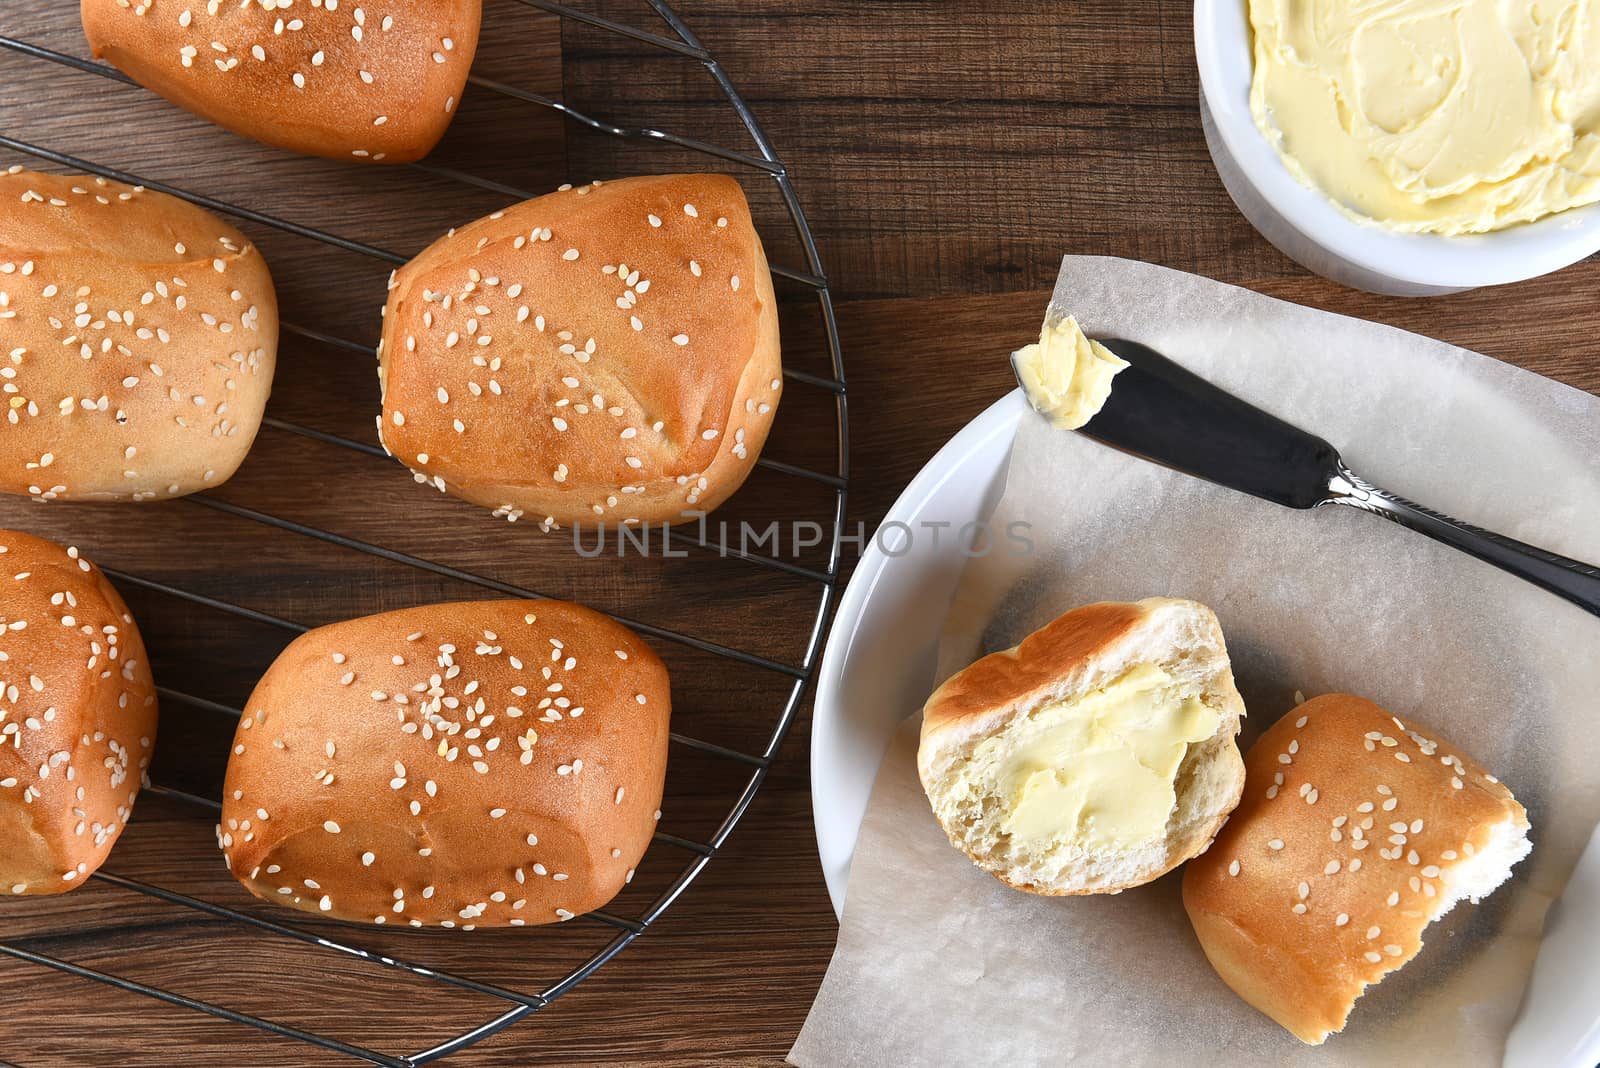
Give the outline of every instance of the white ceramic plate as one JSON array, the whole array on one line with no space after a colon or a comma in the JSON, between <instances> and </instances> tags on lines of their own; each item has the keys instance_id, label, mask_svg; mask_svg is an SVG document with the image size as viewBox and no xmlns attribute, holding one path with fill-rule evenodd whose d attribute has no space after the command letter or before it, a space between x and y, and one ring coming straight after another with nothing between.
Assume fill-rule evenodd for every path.
<instances>
[{"instance_id":1,"label":"white ceramic plate","mask_svg":"<svg viewBox=\"0 0 1600 1068\"><path fill-rule=\"evenodd\" d=\"M821 666L812 728L811 767L814 819L820 857L833 907L842 917L851 858L879 764L897 726L919 710L933 686L938 640L967 557L950 531L987 519L1001 495L1017 422L1026 409L1020 389L994 403L946 444L908 486L886 516L878 536L866 550L841 601ZM1545 940L1522 1012L1508 1044L1506 1068L1594 1068L1600 1058L1600 872L1600 835L1598 831L1563 897L1550 915ZM930 537L936 523L947 523L938 539Z\"/></svg>"},{"instance_id":2,"label":"white ceramic plate","mask_svg":"<svg viewBox=\"0 0 1600 1068\"><path fill-rule=\"evenodd\" d=\"M949 531L988 515L1000 498L1017 423L1026 406L1020 388L988 408L945 445L901 494L861 559L842 598L820 670L811 739L813 809L821 861L835 912L842 913L850 860L879 764L897 726L920 708L932 688L938 642L951 600L967 560ZM936 521L953 524L937 542L930 535Z\"/></svg>"}]
</instances>

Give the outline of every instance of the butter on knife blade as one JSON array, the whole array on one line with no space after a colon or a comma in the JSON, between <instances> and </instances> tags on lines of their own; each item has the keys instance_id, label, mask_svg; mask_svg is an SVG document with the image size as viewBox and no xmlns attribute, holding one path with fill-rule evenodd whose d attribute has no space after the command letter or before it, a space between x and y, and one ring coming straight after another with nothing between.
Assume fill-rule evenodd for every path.
<instances>
[{"instance_id":1,"label":"butter on knife blade","mask_svg":"<svg viewBox=\"0 0 1600 1068\"><path fill-rule=\"evenodd\" d=\"M1062 319L1046 319L1038 342L1024 347L1012 354L1013 367L1031 405L1059 429L1076 429L1083 426L1100 411L1110 394L1113 377L1129 364L1098 342L1086 337L1073 316Z\"/></svg>"}]
</instances>

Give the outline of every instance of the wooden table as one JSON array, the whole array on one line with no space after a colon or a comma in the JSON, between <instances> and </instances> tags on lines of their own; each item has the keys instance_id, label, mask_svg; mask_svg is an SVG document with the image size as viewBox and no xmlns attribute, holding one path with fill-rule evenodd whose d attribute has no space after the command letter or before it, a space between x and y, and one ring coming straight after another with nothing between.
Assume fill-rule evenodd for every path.
<instances>
[{"instance_id":1,"label":"wooden table","mask_svg":"<svg viewBox=\"0 0 1600 1068\"><path fill-rule=\"evenodd\" d=\"M886 0L682 0L682 13L740 84L794 175L833 281L846 357L852 434L850 520L872 527L923 461L1010 384L1001 355L1035 331L1061 253L1139 257L1447 339L1600 393L1600 336L1592 319L1600 261L1505 289L1423 301L1370 297L1309 276L1262 241L1234 209L1212 170L1199 129L1188 6L1178 3ZM779 1062L798 1029L827 964L835 931L811 835L804 714L746 819L704 876L638 943L547 1010L450 1064ZM269 429L241 474L216 498L687 630L780 660L803 654L799 612L816 587L727 561L578 561L565 541L496 525L476 511L423 490L391 466ZM99 882L63 899L0 903L0 941L393 1052L411 1052L489 1017L484 1001L365 966ZM506 198L409 171L382 173L284 157L230 137L133 89L0 52L0 133L412 253L437 231L491 209ZM0 523L80 543L97 561L311 625L359 612L485 592L395 563L294 538L189 501L133 510L5 503ZM0 958L0 1059L24 1065L301 1065L325 1063L302 1046L136 996ZM480 74L590 110L746 148L726 104L698 65L537 13L512 0L488 0ZM703 157L591 135L543 110L473 89L436 161L525 189L630 172L704 167ZM131 588L161 682L235 704L287 636L228 623L173 598ZM220 868L204 813L150 796L106 869L271 920L299 920L249 902ZM372 264L247 225L274 263L287 318L371 342L383 278ZM499 935L449 940L300 925L463 973L531 988L609 933L573 924L508 941ZM285 340L272 416L366 441L377 396L366 359L300 338ZM783 686L674 647L677 728L734 747L758 749ZM232 725L167 705L156 778L214 791ZM675 750L665 825L686 836L711 834L741 778L713 760ZM792 385L769 456L824 469L832 462L827 400ZM730 518L825 517L830 493L763 474L728 507ZM10 0L0 32L83 56L72 4ZM799 290L787 290L786 359L826 374L815 314ZM773 260L799 266L768 183L751 182L752 200L773 230ZM605 0L585 8L648 25L637 0ZM656 846L658 888L683 863ZM622 914L648 900L647 886L618 903Z\"/></svg>"}]
</instances>

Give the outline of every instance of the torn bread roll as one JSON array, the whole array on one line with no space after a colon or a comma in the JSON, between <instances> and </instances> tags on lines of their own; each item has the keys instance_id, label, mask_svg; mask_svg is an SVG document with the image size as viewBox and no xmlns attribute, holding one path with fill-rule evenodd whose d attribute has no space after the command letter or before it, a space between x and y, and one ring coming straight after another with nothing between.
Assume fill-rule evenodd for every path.
<instances>
[{"instance_id":1,"label":"torn bread roll","mask_svg":"<svg viewBox=\"0 0 1600 1068\"><path fill-rule=\"evenodd\" d=\"M439 604L360 618L312 630L290 644L263 677L246 705L227 770L218 836L230 870L258 898L304 911L362 923L470 929L555 923L602 907L628 882L653 836L664 784L670 705L667 671L649 647L627 628L590 609L555 601L493 601Z\"/></svg>"},{"instance_id":2,"label":"torn bread roll","mask_svg":"<svg viewBox=\"0 0 1600 1068\"><path fill-rule=\"evenodd\" d=\"M1218 974L1240 996L1307 1044L1319 1044L1343 1027L1363 991L1418 956L1425 927L1464 899L1476 902L1499 886L1531 849L1525 810L1495 777L1423 726L1401 721L1368 699L1333 693L1307 701L1278 721L1248 752L1246 796L1207 853L1184 870L1183 900L1202 947Z\"/></svg>"},{"instance_id":3,"label":"torn bread roll","mask_svg":"<svg viewBox=\"0 0 1600 1068\"><path fill-rule=\"evenodd\" d=\"M0 179L0 330L0 391L6 419L0 438L0 491L47 500L143 501L184 495L225 482L240 466L258 431L273 379L278 338L277 304L270 275L259 251L240 232L196 206L173 197L97 178L47 175L13 168Z\"/></svg>"},{"instance_id":4,"label":"torn bread roll","mask_svg":"<svg viewBox=\"0 0 1600 1068\"><path fill-rule=\"evenodd\" d=\"M417 480L516 520L525 517L548 528L581 523L671 522L719 506L751 472L772 424L782 387L777 311L767 263L741 188L733 179L715 174L633 178L568 189L514 206L452 232L394 274L386 310L378 376L384 392L379 434L389 452L412 469Z\"/></svg>"},{"instance_id":5,"label":"torn bread roll","mask_svg":"<svg viewBox=\"0 0 1600 1068\"><path fill-rule=\"evenodd\" d=\"M432 150L451 122L468 77L480 32L482 0L299 0L155 2L151 0L81 0L80 16L91 51L169 101L245 137L304 154L362 162L394 164L418 160Z\"/></svg>"},{"instance_id":6,"label":"torn bread roll","mask_svg":"<svg viewBox=\"0 0 1600 1068\"><path fill-rule=\"evenodd\" d=\"M73 890L100 868L128 822L153 756L158 716L156 691L140 634L127 607L105 576L77 551L16 531L0 531L0 565L5 591L0 601L0 895L48 895Z\"/></svg>"},{"instance_id":7,"label":"torn bread roll","mask_svg":"<svg viewBox=\"0 0 1600 1068\"><path fill-rule=\"evenodd\" d=\"M1235 740L1245 708L1235 686L1220 626L1210 609L1193 601L1154 597L1135 603L1097 603L1074 609L1032 634L1015 648L986 656L946 681L925 704L918 759L919 774L934 811L953 844L1003 883L1048 896L1110 892L1146 883L1202 851L1239 798L1245 774Z\"/></svg>"}]
</instances>

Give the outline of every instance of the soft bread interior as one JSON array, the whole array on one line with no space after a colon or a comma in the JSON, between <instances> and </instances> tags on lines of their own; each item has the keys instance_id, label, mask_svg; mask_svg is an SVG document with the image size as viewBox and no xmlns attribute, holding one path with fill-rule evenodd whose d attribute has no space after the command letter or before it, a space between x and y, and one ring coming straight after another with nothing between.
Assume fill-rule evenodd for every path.
<instances>
[{"instance_id":1,"label":"soft bread interior","mask_svg":"<svg viewBox=\"0 0 1600 1068\"><path fill-rule=\"evenodd\" d=\"M1239 797L1244 769L1234 740L1242 711L1220 632L1210 611L1191 602L1167 601L1146 616L1142 624L1083 664L1066 665L1055 683L991 717L982 730L967 730L933 745L923 778L936 814L952 838L978 864L1014 886L1045 893L1082 893L1117 889L1146 882L1201 851Z\"/></svg>"},{"instance_id":2,"label":"soft bread interior","mask_svg":"<svg viewBox=\"0 0 1600 1068\"><path fill-rule=\"evenodd\" d=\"M1529 824L1520 813L1514 813L1490 828L1488 841L1471 856L1452 867L1434 919L1442 917L1464 899L1476 904L1510 878L1513 866L1531 854L1532 844L1527 835Z\"/></svg>"},{"instance_id":3,"label":"soft bread interior","mask_svg":"<svg viewBox=\"0 0 1600 1068\"><path fill-rule=\"evenodd\" d=\"M1530 854L1533 844L1527 836L1529 825L1524 816L1514 813L1490 827L1486 844L1467 859L1452 866L1435 909L1424 924L1424 928L1443 917L1465 899L1476 905L1511 877L1512 867ZM1308 1044L1319 1045L1331 1034L1342 1031L1355 1004L1375 982L1361 982L1353 992L1340 1025L1310 1038L1300 1035ZM1406 956L1399 966L1410 962L1421 951L1423 940L1419 935L1416 951Z\"/></svg>"}]
</instances>

